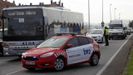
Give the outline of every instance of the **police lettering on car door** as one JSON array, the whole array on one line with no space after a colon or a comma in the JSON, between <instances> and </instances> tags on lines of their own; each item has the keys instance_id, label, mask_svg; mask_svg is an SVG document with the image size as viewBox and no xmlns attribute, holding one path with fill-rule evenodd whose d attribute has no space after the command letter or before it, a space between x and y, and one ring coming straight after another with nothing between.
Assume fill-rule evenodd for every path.
<instances>
[{"instance_id":1,"label":"police lettering on car door","mask_svg":"<svg viewBox=\"0 0 133 75\"><path fill-rule=\"evenodd\" d=\"M89 43L88 38L82 37L78 37L80 38L75 38L70 40L68 43L69 44L73 45L73 47L66 50L67 54L67 60L68 64L71 64L81 62L88 60L89 60L90 57L94 50L93 47L93 45Z\"/></svg>"}]
</instances>

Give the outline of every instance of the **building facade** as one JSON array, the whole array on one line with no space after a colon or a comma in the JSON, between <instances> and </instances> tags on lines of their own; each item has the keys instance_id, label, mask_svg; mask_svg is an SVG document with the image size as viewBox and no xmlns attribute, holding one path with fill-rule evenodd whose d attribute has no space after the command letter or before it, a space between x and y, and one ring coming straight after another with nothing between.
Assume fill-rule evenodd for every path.
<instances>
[{"instance_id":1,"label":"building facade","mask_svg":"<svg viewBox=\"0 0 133 75\"><path fill-rule=\"evenodd\" d=\"M12 2L12 3L6 0L0 0L0 29L2 26L2 19L1 21L2 13L2 9L5 8L16 6L15 1Z\"/></svg>"}]
</instances>

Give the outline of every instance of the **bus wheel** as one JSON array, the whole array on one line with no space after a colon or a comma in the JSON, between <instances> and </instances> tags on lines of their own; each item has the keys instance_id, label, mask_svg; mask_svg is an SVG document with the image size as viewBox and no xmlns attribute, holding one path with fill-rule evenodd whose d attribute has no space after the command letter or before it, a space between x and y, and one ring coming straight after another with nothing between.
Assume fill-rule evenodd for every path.
<instances>
[{"instance_id":1,"label":"bus wheel","mask_svg":"<svg viewBox=\"0 0 133 75\"><path fill-rule=\"evenodd\" d=\"M4 53L2 52L0 52L0 56L4 56Z\"/></svg>"}]
</instances>

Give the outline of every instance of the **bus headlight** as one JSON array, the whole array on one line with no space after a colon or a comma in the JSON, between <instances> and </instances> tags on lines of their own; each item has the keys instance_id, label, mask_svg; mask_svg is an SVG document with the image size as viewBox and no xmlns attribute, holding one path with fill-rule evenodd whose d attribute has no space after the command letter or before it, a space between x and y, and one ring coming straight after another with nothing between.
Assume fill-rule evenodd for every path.
<instances>
[{"instance_id":1,"label":"bus headlight","mask_svg":"<svg viewBox=\"0 0 133 75\"><path fill-rule=\"evenodd\" d=\"M6 43L2 43L2 46L6 48L8 48L10 46Z\"/></svg>"}]
</instances>

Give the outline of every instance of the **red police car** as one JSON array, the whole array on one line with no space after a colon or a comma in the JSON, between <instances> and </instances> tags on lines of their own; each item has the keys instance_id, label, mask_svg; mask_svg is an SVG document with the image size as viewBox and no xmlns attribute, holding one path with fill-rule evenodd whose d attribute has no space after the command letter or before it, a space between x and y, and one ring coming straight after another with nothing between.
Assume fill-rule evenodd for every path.
<instances>
[{"instance_id":1,"label":"red police car","mask_svg":"<svg viewBox=\"0 0 133 75\"><path fill-rule=\"evenodd\" d=\"M22 54L22 63L23 67L29 70L33 70L37 68L43 69L44 68L50 68L54 69L58 71L63 69L66 65L67 66L74 64L86 62L90 63L90 65L95 66L99 63L100 55L100 48L97 42L91 38L83 36L75 35L71 34L69 35L58 35L51 38L47 40L40 44L37 48L31 49Z\"/></svg>"}]
</instances>

